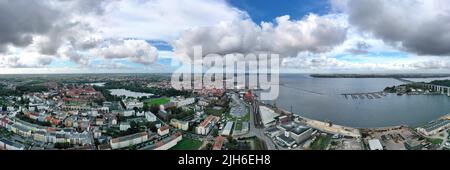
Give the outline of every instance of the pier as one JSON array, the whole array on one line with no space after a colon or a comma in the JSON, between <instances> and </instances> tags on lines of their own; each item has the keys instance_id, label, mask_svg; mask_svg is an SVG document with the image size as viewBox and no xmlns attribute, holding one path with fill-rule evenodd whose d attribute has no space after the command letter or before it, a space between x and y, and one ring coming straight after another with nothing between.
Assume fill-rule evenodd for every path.
<instances>
[{"instance_id":1,"label":"pier","mask_svg":"<svg viewBox=\"0 0 450 170\"><path fill-rule=\"evenodd\" d=\"M371 92L369 93L348 93L342 94L346 99L350 99L350 98L355 100L360 99L370 99L368 100L375 99L379 99L388 95L384 92Z\"/></svg>"}]
</instances>

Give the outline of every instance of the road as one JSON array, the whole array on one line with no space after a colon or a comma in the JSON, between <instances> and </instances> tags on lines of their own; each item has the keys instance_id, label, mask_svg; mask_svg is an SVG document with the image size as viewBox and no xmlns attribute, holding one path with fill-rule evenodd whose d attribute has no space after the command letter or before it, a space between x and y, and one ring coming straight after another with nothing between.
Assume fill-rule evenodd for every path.
<instances>
[{"instance_id":1,"label":"road","mask_svg":"<svg viewBox=\"0 0 450 170\"><path fill-rule=\"evenodd\" d=\"M268 150L278 150L278 148L274 142L269 137L264 134L265 129L263 128L257 128L255 125L255 117L253 111L254 110L252 105L246 104L250 111L250 125L249 134L245 135L246 137L255 136L264 141L266 144Z\"/></svg>"},{"instance_id":2,"label":"road","mask_svg":"<svg viewBox=\"0 0 450 170\"><path fill-rule=\"evenodd\" d=\"M442 132L444 133L444 137L443 138L442 137L443 141L440 146L439 149L440 150L442 150L445 146L446 142L448 141L448 137L449 135L447 131L444 131L446 132Z\"/></svg>"}]
</instances>

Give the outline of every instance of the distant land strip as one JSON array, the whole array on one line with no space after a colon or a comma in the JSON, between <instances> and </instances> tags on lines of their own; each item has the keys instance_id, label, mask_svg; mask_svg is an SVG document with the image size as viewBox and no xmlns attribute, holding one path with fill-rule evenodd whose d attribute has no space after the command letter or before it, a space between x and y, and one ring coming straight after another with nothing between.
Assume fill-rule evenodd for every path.
<instances>
[{"instance_id":1,"label":"distant land strip","mask_svg":"<svg viewBox=\"0 0 450 170\"><path fill-rule=\"evenodd\" d=\"M312 74L309 76L316 78L435 78L450 77L450 74Z\"/></svg>"}]
</instances>

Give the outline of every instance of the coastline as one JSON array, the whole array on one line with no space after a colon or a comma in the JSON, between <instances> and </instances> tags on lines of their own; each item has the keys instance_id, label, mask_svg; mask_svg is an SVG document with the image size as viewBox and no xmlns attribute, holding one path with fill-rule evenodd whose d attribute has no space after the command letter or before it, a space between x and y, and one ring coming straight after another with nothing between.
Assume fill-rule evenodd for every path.
<instances>
[{"instance_id":1,"label":"coastline","mask_svg":"<svg viewBox=\"0 0 450 170\"><path fill-rule=\"evenodd\" d=\"M308 76L312 77L317 78L437 78L450 77L450 74L311 74Z\"/></svg>"},{"instance_id":2,"label":"coastline","mask_svg":"<svg viewBox=\"0 0 450 170\"><path fill-rule=\"evenodd\" d=\"M325 132L339 134L346 136L354 137L357 138L361 137L361 134L358 128L356 128L345 126L335 124L331 124L331 127L329 122L325 122L308 118L298 115L279 107L275 107L271 105L262 103L262 104L266 106L270 106L270 110L275 108L275 114L277 109L278 111L282 112L277 114L284 115L292 115L297 118L296 121L298 121L307 125L313 128L318 129Z\"/></svg>"},{"instance_id":3,"label":"coastline","mask_svg":"<svg viewBox=\"0 0 450 170\"><path fill-rule=\"evenodd\" d=\"M407 125L395 125L391 126L373 127L367 127L363 128L359 127L354 127L346 126L335 124L331 122L326 122L309 118L295 114L280 107L275 107L272 105L259 102L263 105L267 106L271 109L276 113L280 115L293 115L299 123L303 123L311 127L328 133L339 134L345 136L353 137L357 138L361 138L361 131L385 131L398 129L405 128L409 128L413 129L414 127ZM424 124L435 121L441 119L450 119L450 113L439 117L430 121L422 123Z\"/></svg>"}]
</instances>

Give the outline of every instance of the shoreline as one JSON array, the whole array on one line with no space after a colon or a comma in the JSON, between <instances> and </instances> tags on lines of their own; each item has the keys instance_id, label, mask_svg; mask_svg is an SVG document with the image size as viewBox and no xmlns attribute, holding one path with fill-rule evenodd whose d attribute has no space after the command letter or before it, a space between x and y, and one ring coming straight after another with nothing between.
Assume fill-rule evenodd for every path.
<instances>
[{"instance_id":1,"label":"shoreline","mask_svg":"<svg viewBox=\"0 0 450 170\"><path fill-rule=\"evenodd\" d=\"M450 74L310 74L310 77L319 78L441 78L450 77Z\"/></svg>"},{"instance_id":2,"label":"shoreline","mask_svg":"<svg viewBox=\"0 0 450 170\"><path fill-rule=\"evenodd\" d=\"M377 127L355 127L347 126L331 123L333 125L329 127L330 123L330 122L326 122L309 118L302 116L299 115L286 110L283 108L279 107L275 107L272 105L264 103L258 102L261 104L268 107L281 116L282 115L292 115L300 120L304 120L300 123L304 123L309 126L316 129L326 132L344 135L344 136L348 136L357 138L361 137L361 131L379 131L396 129L403 128L409 128L413 129L417 127L406 125L397 125ZM426 122L421 123L424 124L435 121L441 119L450 119L450 113L448 113L433 120ZM277 110L281 112L281 113L277 112Z\"/></svg>"},{"instance_id":3,"label":"shoreline","mask_svg":"<svg viewBox=\"0 0 450 170\"><path fill-rule=\"evenodd\" d=\"M313 128L318 129L325 132L341 134L341 135L353 137L357 138L361 137L361 134L358 128L356 128L345 126L340 125L332 123L331 127L330 125L329 127L330 123L317 120L308 118L298 115L279 107L275 107L271 105L263 103L259 103L265 106L269 106L269 108L273 110L274 108L282 112L277 114L282 115L293 115L298 119L294 121L299 121ZM276 113L278 111L274 110L275 114Z\"/></svg>"}]
</instances>

